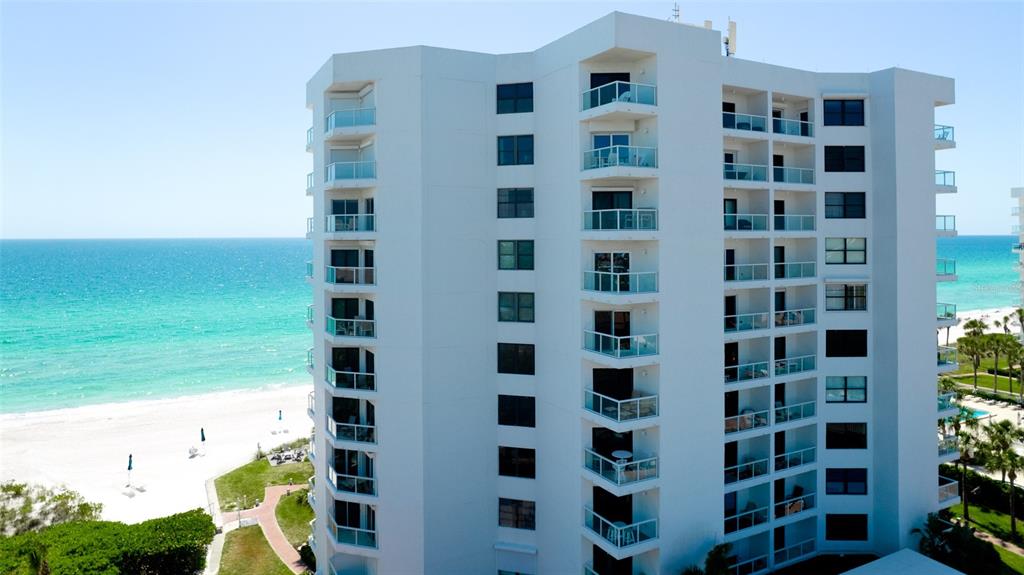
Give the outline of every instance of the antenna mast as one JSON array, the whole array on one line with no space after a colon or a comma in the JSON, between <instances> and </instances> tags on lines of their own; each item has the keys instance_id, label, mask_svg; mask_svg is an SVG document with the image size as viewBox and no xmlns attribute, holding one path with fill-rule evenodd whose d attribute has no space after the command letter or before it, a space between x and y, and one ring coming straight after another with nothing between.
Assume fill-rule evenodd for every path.
<instances>
[{"instance_id":1,"label":"antenna mast","mask_svg":"<svg viewBox=\"0 0 1024 575\"><path fill-rule=\"evenodd\" d=\"M736 23L730 19L728 22L728 30L726 38L723 39L723 43L725 47L726 57L735 55L737 46L736 37Z\"/></svg>"},{"instance_id":2,"label":"antenna mast","mask_svg":"<svg viewBox=\"0 0 1024 575\"><path fill-rule=\"evenodd\" d=\"M679 23L680 21L680 12L679 3L675 2L672 11L672 16L668 20L672 22Z\"/></svg>"}]
</instances>

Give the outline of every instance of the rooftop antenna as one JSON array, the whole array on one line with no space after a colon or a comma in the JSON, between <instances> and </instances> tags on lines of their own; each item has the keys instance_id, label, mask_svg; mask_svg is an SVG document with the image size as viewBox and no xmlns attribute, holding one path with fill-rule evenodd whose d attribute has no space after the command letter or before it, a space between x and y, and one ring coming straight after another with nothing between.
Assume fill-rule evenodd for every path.
<instances>
[{"instance_id":1,"label":"rooftop antenna","mask_svg":"<svg viewBox=\"0 0 1024 575\"><path fill-rule=\"evenodd\" d=\"M668 20L668 21L678 23L680 22L680 9L678 3L674 3L673 9L672 10L672 14Z\"/></svg>"},{"instance_id":2,"label":"rooftop antenna","mask_svg":"<svg viewBox=\"0 0 1024 575\"><path fill-rule=\"evenodd\" d=\"M735 55L736 51L736 23L730 19L728 22L728 31L727 36L723 41L727 57Z\"/></svg>"}]
</instances>

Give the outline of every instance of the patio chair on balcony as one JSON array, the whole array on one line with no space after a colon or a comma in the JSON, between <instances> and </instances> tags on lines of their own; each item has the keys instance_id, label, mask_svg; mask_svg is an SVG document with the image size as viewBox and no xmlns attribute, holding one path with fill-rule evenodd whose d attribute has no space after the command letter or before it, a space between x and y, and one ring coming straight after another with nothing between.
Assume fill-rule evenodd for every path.
<instances>
[{"instance_id":1,"label":"patio chair on balcony","mask_svg":"<svg viewBox=\"0 0 1024 575\"><path fill-rule=\"evenodd\" d=\"M618 96L618 101L623 102L631 102L632 100L632 96L631 91L626 91L624 92Z\"/></svg>"}]
</instances>

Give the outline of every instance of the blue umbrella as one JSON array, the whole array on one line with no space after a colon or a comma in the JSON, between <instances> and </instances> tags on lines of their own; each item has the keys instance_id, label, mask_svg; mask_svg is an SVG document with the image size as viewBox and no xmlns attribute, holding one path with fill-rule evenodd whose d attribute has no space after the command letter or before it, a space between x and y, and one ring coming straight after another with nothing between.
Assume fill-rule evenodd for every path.
<instances>
[{"instance_id":1,"label":"blue umbrella","mask_svg":"<svg viewBox=\"0 0 1024 575\"><path fill-rule=\"evenodd\" d=\"M278 418L279 421L283 420L282 419L282 410L279 409Z\"/></svg>"},{"instance_id":2,"label":"blue umbrella","mask_svg":"<svg viewBox=\"0 0 1024 575\"><path fill-rule=\"evenodd\" d=\"M201 427L201 441L204 442L206 441L205 433L204 428Z\"/></svg>"},{"instance_id":3,"label":"blue umbrella","mask_svg":"<svg viewBox=\"0 0 1024 575\"><path fill-rule=\"evenodd\" d=\"M133 458L132 454L129 454L128 466L128 470L129 472L133 470Z\"/></svg>"}]
</instances>

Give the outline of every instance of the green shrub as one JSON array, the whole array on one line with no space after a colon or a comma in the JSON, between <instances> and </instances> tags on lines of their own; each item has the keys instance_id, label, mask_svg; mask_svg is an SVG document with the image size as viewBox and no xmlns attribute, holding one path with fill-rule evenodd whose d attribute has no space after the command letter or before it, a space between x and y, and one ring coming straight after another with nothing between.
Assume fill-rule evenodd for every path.
<instances>
[{"instance_id":1,"label":"green shrub","mask_svg":"<svg viewBox=\"0 0 1024 575\"><path fill-rule=\"evenodd\" d=\"M307 544L303 544L298 550L301 562L312 572L316 572L316 561L315 554L311 547Z\"/></svg>"},{"instance_id":2,"label":"green shrub","mask_svg":"<svg viewBox=\"0 0 1024 575\"><path fill-rule=\"evenodd\" d=\"M48 526L70 521L99 521L102 505L88 502L78 493L62 487L52 489L37 485L7 481L0 484L0 535L13 535L41 529Z\"/></svg>"},{"instance_id":3,"label":"green shrub","mask_svg":"<svg viewBox=\"0 0 1024 575\"><path fill-rule=\"evenodd\" d=\"M967 472L968 506L979 505L1009 515L1009 484L977 473L968 468ZM943 463L940 467L940 474L946 477L961 479L961 467ZM1024 519L1024 505L1016 505L1015 514L1019 519ZM1017 502L1024 501L1024 489L1015 486Z\"/></svg>"}]
</instances>

